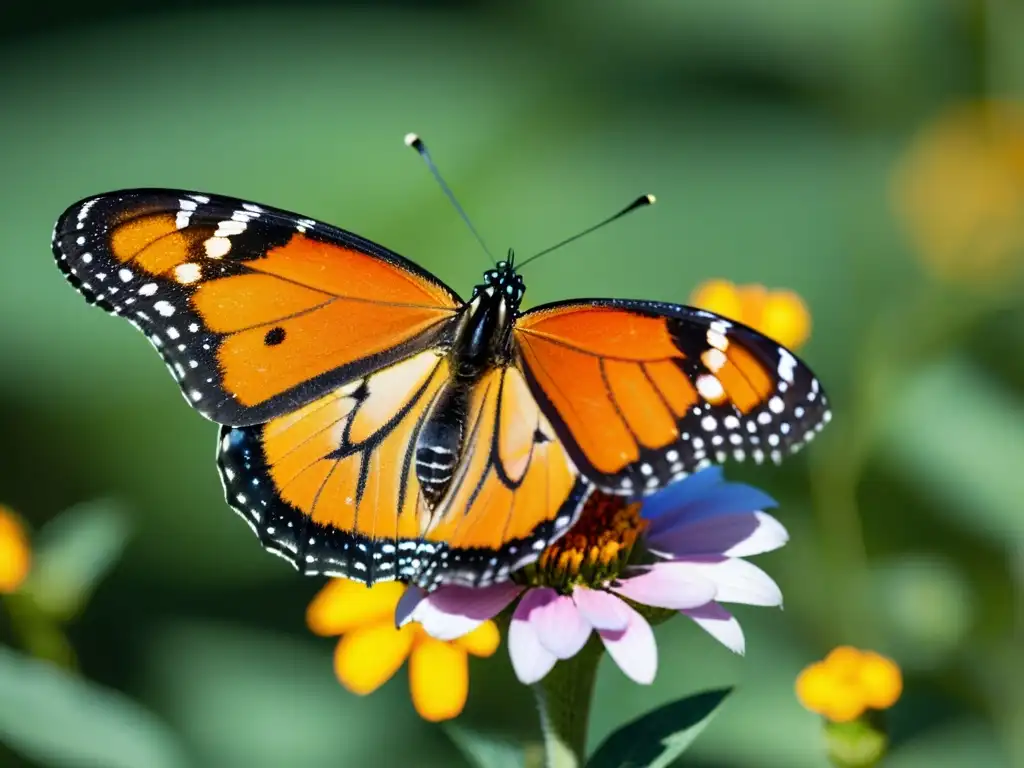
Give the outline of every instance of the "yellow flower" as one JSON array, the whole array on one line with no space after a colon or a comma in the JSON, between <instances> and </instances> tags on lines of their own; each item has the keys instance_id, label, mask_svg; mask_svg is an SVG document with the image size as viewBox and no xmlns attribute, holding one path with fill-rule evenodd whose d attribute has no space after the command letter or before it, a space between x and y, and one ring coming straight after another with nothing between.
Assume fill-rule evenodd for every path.
<instances>
[{"instance_id":1,"label":"yellow flower","mask_svg":"<svg viewBox=\"0 0 1024 768\"><path fill-rule=\"evenodd\" d=\"M823 661L811 664L801 672L796 681L796 695L804 707L825 717L832 722L843 723L857 720L867 709L882 710L891 707L899 698L902 691L902 677L899 667L892 660L871 651L864 651L848 646L836 647Z\"/></svg>"},{"instance_id":2,"label":"yellow flower","mask_svg":"<svg viewBox=\"0 0 1024 768\"><path fill-rule=\"evenodd\" d=\"M922 131L895 172L892 189L895 208L926 267L942 279L983 281L995 285L1010 272L1024 267L1024 105L994 102L960 106L949 111Z\"/></svg>"},{"instance_id":3,"label":"yellow flower","mask_svg":"<svg viewBox=\"0 0 1024 768\"><path fill-rule=\"evenodd\" d=\"M492 621L486 621L475 630L453 641L443 641L430 637L418 624L410 623L395 629L395 609L405 587L397 582L387 582L368 587L360 583L342 579L333 579L317 594L307 609L307 624L311 631L320 636L341 635L333 657L336 677L350 692L366 696L391 678L408 658L411 695L416 710L424 719L435 722L454 718L462 712L468 695L468 654L486 658L496 652L500 639L497 627Z\"/></svg>"},{"instance_id":4,"label":"yellow flower","mask_svg":"<svg viewBox=\"0 0 1024 768\"><path fill-rule=\"evenodd\" d=\"M27 576L31 565L31 550L27 534L22 524L12 511L0 504L0 594L9 594L17 591Z\"/></svg>"},{"instance_id":5,"label":"yellow flower","mask_svg":"<svg viewBox=\"0 0 1024 768\"><path fill-rule=\"evenodd\" d=\"M810 314L805 304L797 293L787 290L771 291L760 285L749 285L737 286L725 280L709 280L695 288L689 303L751 327L786 347L795 350L807 340L810 334L811 322Z\"/></svg>"}]
</instances>

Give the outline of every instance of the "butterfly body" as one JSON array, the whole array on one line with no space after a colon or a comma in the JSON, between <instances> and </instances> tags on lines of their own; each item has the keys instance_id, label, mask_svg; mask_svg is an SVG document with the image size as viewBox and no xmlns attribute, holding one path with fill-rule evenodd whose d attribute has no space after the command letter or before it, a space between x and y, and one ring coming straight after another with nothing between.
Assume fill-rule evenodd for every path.
<instances>
[{"instance_id":1,"label":"butterfly body","mask_svg":"<svg viewBox=\"0 0 1024 768\"><path fill-rule=\"evenodd\" d=\"M811 371L791 353L751 329L689 306L617 299L571 300L520 311L525 285L510 259L487 271L467 302L415 263L356 235L287 211L226 197L177 190L135 189L92 197L69 207L54 227L53 248L59 268L87 300L127 319L150 338L193 408L220 425L217 460L228 503L253 528L263 545L307 574L323 573L372 582L398 578L431 588L441 583L480 585L504 580L569 529L593 489L637 498L712 463L734 460L776 461L807 443L830 417L824 393Z\"/></svg>"},{"instance_id":2,"label":"butterfly body","mask_svg":"<svg viewBox=\"0 0 1024 768\"><path fill-rule=\"evenodd\" d=\"M444 497L465 450L466 426L473 389L488 370L509 366L512 361L512 332L526 286L510 262L499 262L496 269L485 272L483 283L475 287L472 299L461 309L447 354L449 378L426 413L416 441L415 468L427 509L434 510Z\"/></svg>"}]
</instances>

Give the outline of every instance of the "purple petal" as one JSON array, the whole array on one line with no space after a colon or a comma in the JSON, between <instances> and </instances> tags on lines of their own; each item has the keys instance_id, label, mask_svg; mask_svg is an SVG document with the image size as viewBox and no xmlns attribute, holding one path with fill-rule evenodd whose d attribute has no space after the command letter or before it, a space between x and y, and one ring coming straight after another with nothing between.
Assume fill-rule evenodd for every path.
<instances>
[{"instance_id":1,"label":"purple petal","mask_svg":"<svg viewBox=\"0 0 1024 768\"><path fill-rule=\"evenodd\" d=\"M789 533L782 524L771 515L761 511L754 513L760 524L751 537L738 543L729 549L724 554L730 557L745 557L760 554L778 549L785 545L789 539Z\"/></svg>"},{"instance_id":2,"label":"purple petal","mask_svg":"<svg viewBox=\"0 0 1024 768\"><path fill-rule=\"evenodd\" d=\"M440 587L429 595L428 599L437 609L447 613L457 614L481 620L492 618L502 610L521 593L523 588L511 582L504 582L486 587L469 587L453 585Z\"/></svg>"},{"instance_id":3,"label":"purple petal","mask_svg":"<svg viewBox=\"0 0 1024 768\"><path fill-rule=\"evenodd\" d=\"M657 650L653 632L647 621L638 613L627 605L630 616L629 625L622 631L602 630L599 634L609 654L625 674L637 683L650 684L654 679L657 668Z\"/></svg>"},{"instance_id":4,"label":"purple petal","mask_svg":"<svg viewBox=\"0 0 1024 768\"><path fill-rule=\"evenodd\" d=\"M412 615L418 606L426 597L428 593L423 588L413 585L409 585L401 596L396 607L395 614L395 626L400 627L412 618Z\"/></svg>"},{"instance_id":5,"label":"purple petal","mask_svg":"<svg viewBox=\"0 0 1024 768\"><path fill-rule=\"evenodd\" d=\"M647 534L648 538L666 533L679 526L722 515L741 513L750 513L777 506L776 501L762 491L746 484L722 482L715 486L706 488L703 494L695 497L691 495L686 503L675 503L671 509L663 509L648 527ZM645 508L641 511L644 516L649 516ZM686 484L686 480L679 484Z\"/></svg>"},{"instance_id":6,"label":"purple petal","mask_svg":"<svg viewBox=\"0 0 1024 768\"><path fill-rule=\"evenodd\" d=\"M659 562L640 574L623 579L608 589L641 604L676 610L698 607L715 598L716 592L716 583L693 568L682 569L670 567L675 563L667 562Z\"/></svg>"},{"instance_id":7,"label":"purple petal","mask_svg":"<svg viewBox=\"0 0 1024 768\"><path fill-rule=\"evenodd\" d=\"M694 558L659 563L656 567L662 571L670 572L679 580L702 578L712 582L717 587L713 598L719 602L736 603L764 606L782 605L782 594L777 584L761 569L741 559L729 558Z\"/></svg>"},{"instance_id":8,"label":"purple petal","mask_svg":"<svg viewBox=\"0 0 1024 768\"><path fill-rule=\"evenodd\" d=\"M516 615L531 623L540 643L557 658L562 659L572 658L582 648L590 634L591 627L578 610L571 597L562 595L550 588L537 588L529 591L517 607Z\"/></svg>"},{"instance_id":9,"label":"purple petal","mask_svg":"<svg viewBox=\"0 0 1024 768\"><path fill-rule=\"evenodd\" d=\"M742 556L758 554L784 546L789 537L786 530L775 518L762 512L744 512L707 517L648 534L647 544L651 551L670 558L692 555L717 555Z\"/></svg>"},{"instance_id":10,"label":"purple petal","mask_svg":"<svg viewBox=\"0 0 1024 768\"><path fill-rule=\"evenodd\" d=\"M606 591L591 589L584 587L575 587L573 594L573 599L577 608L587 622L596 630L622 631L628 626L630 619L630 608L622 600Z\"/></svg>"},{"instance_id":11,"label":"purple petal","mask_svg":"<svg viewBox=\"0 0 1024 768\"><path fill-rule=\"evenodd\" d=\"M532 684L543 678L552 668L557 660L554 654L547 650L540 642L534 624L528 620L529 606L525 612L523 606L535 590L530 590L517 607L511 621L508 634L508 642L510 659L518 679L525 684Z\"/></svg>"},{"instance_id":12,"label":"purple petal","mask_svg":"<svg viewBox=\"0 0 1024 768\"><path fill-rule=\"evenodd\" d=\"M409 615L411 619L420 623L428 634L440 640L451 640L468 633L500 612L522 591L522 587L509 583L505 583L488 587L472 588L452 585L441 587L420 600ZM407 590L399 602L399 610L403 609L402 603L411 590Z\"/></svg>"},{"instance_id":13,"label":"purple petal","mask_svg":"<svg viewBox=\"0 0 1024 768\"><path fill-rule=\"evenodd\" d=\"M716 639L735 653L742 655L745 651L745 638L739 622L727 611L714 601L697 608L684 610L680 612L692 619Z\"/></svg>"}]
</instances>

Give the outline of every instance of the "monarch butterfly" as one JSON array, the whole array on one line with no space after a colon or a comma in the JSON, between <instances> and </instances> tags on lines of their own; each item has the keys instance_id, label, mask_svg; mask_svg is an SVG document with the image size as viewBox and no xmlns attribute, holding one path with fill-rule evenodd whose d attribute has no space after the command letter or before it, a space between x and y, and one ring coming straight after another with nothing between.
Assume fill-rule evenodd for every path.
<instances>
[{"instance_id":1,"label":"monarch butterfly","mask_svg":"<svg viewBox=\"0 0 1024 768\"><path fill-rule=\"evenodd\" d=\"M51 244L60 270L88 301L128 320L157 348L192 408L220 425L217 461L228 504L246 520L264 546L308 575L322 573L371 583L402 578L428 590L444 582L480 586L504 580L568 530L593 489L637 498L716 461L780 459L805 444L830 418L825 395L813 373L789 351L748 327L693 307L647 301L578 298L520 311L525 285L512 256L486 271L468 302L415 263L354 234L293 213L228 197L165 189L130 189L84 199L68 208L56 224ZM453 202L457 204L418 138L410 137Z\"/></svg>"}]
</instances>

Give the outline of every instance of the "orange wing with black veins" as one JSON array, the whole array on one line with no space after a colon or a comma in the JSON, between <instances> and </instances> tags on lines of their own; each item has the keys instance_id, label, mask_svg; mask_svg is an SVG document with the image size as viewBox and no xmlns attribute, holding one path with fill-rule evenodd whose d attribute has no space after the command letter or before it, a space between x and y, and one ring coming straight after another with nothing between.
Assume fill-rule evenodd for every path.
<instances>
[{"instance_id":1,"label":"orange wing with black veins","mask_svg":"<svg viewBox=\"0 0 1024 768\"><path fill-rule=\"evenodd\" d=\"M532 392L577 467L585 477L606 492L632 496L649 493L712 463L751 458L759 463L767 458L776 461L806 445L830 418L826 396L812 371L788 350L750 328L703 310L673 304L606 299L561 302L534 309L520 317L515 333L518 358Z\"/></svg>"},{"instance_id":2,"label":"orange wing with black veins","mask_svg":"<svg viewBox=\"0 0 1024 768\"><path fill-rule=\"evenodd\" d=\"M59 218L53 236L54 255L68 280L90 301L138 326L160 353L189 403L207 418L223 424L242 425L263 422L309 403L341 385L442 341L462 301L452 290L413 263L352 233L288 212L235 199L174 190L144 189L118 192L79 201Z\"/></svg>"}]
</instances>

